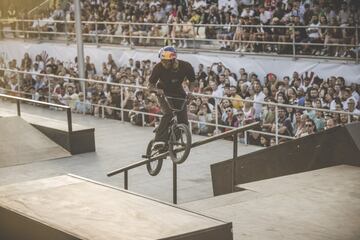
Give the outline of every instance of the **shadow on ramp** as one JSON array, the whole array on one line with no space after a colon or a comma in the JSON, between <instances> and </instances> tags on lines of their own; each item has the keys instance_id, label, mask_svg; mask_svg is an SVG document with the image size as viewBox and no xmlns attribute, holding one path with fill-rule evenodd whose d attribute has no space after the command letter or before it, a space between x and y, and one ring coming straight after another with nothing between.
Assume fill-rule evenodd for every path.
<instances>
[{"instance_id":1,"label":"shadow on ramp","mask_svg":"<svg viewBox=\"0 0 360 240\"><path fill-rule=\"evenodd\" d=\"M62 158L71 156L71 154L63 148L51 140L30 124L18 117L8 117L4 118L0 118L0 130L1 134L0 139L0 167L5 167L30 163L32 162Z\"/></svg>"}]
</instances>

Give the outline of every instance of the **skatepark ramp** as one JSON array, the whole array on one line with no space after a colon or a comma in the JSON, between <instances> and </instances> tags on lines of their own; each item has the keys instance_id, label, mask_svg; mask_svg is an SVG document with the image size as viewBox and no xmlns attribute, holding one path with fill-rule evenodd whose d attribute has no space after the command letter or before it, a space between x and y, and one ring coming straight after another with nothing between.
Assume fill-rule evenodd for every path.
<instances>
[{"instance_id":1,"label":"skatepark ramp","mask_svg":"<svg viewBox=\"0 0 360 240\"><path fill-rule=\"evenodd\" d=\"M244 240L257 239L276 240L280 239L297 240L360 239L360 167L345 165L331 167L253 182L239 185L244 191L227 194L183 204L179 207L194 209L203 214L228 221L233 223L234 240Z\"/></svg>"},{"instance_id":2,"label":"skatepark ramp","mask_svg":"<svg viewBox=\"0 0 360 240\"><path fill-rule=\"evenodd\" d=\"M2 94L0 94L0 98L4 98L9 99L12 101L16 101L17 111L17 116L21 117L56 143L61 146L72 154L78 154L95 151L95 137L94 135L95 129L72 123L72 115L70 106L61 105L39 101L18 97ZM21 114L21 102L25 102L29 103L34 104L52 107L59 108L66 110L67 121L61 121L49 118L45 118L29 114ZM0 116L5 117L14 116L14 113L0 107Z\"/></svg>"},{"instance_id":3,"label":"skatepark ramp","mask_svg":"<svg viewBox=\"0 0 360 240\"><path fill-rule=\"evenodd\" d=\"M301 138L254 152L232 159L217 163L211 165L211 170L214 195L227 194L241 189L236 188L237 185L260 180L319 169L321 168L345 164L356 166L360 166L360 122L355 122L343 126L339 126Z\"/></svg>"},{"instance_id":4,"label":"skatepark ramp","mask_svg":"<svg viewBox=\"0 0 360 240\"><path fill-rule=\"evenodd\" d=\"M14 184L0 187L0 239L55 240L120 240L124 239L131 240L153 240L157 239L168 240L232 240L232 224L227 222L204 216L204 215L127 191L115 188L72 175L65 175L56 177Z\"/></svg>"},{"instance_id":5,"label":"skatepark ramp","mask_svg":"<svg viewBox=\"0 0 360 240\"><path fill-rule=\"evenodd\" d=\"M0 167L6 167L16 165L25 164L33 162L68 157L72 155L63 148L54 142L30 124L19 117L6 117L4 118L0 118Z\"/></svg>"}]
</instances>

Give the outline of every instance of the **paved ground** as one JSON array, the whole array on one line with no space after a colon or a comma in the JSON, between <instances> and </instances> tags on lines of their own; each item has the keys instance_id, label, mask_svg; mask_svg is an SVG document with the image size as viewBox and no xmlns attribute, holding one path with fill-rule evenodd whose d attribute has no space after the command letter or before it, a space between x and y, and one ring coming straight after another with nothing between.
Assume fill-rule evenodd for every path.
<instances>
[{"instance_id":1,"label":"paved ground","mask_svg":"<svg viewBox=\"0 0 360 240\"><path fill-rule=\"evenodd\" d=\"M123 186L123 174L108 178L105 173L140 160L140 156L144 153L148 141L153 137L152 128L144 128L114 120L96 118L92 116L73 114L73 122L79 124L95 128L96 152L77 155L68 158L39 162L23 165L0 168L0 185L61 175L70 173L115 186ZM210 164L231 158L233 153L232 142L223 140L218 141L193 149L187 161L178 168L178 202L182 203L205 198L212 197L212 190L210 168ZM172 165L170 161L166 161L160 174L154 178L148 175L145 166L135 169L129 173L129 190L165 201L172 202ZM25 113L60 120L66 120L66 113L62 111L55 111L23 104L21 109ZM0 100L0 110L11 110L16 114L16 105ZM257 150L259 147L243 145L239 144L239 154L243 154ZM194 140L202 138L194 135Z\"/></svg>"}]
</instances>

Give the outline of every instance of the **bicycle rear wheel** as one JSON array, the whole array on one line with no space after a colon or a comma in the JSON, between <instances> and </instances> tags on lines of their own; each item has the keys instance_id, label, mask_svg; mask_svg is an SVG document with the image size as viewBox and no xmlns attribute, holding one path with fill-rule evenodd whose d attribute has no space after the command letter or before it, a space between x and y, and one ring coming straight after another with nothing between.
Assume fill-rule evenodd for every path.
<instances>
[{"instance_id":1,"label":"bicycle rear wheel","mask_svg":"<svg viewBox=\"0 0 360 240\"><path fill-rule=\"evenodd\" d=\"M159 159L159 160L148 162L146 165L148 173L152 176L154 176L158 175L162 167L163 159ZM155 157L161 153L159 149L153 149L154 140L151 140L148 145L147 147L146 154L148 157L149 158Z\"/></svg>"},{"instance_id":2,"label":"bicycle rear wheel","mask_svg":"<svg viewBox=\"0 0 360 240\"><path fill-rule=\"evenodd\" d=\"M179 124L174 127L174 131L172 133L170 137L169 146L169 153L170 157L174 163L179 164L183 163L187 158L190 152L191 146L191 134L189 129L187 125L183 124Z\"/></svg>"}]
</instances>

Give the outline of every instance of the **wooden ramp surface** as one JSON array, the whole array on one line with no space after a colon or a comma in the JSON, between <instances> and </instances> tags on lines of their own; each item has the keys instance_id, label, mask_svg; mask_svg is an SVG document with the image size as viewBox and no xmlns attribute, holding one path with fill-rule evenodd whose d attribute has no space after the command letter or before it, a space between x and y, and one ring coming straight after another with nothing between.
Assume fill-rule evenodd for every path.
<instances>
[{"instance_id":1,"label":"wooden ramp surface","mask_svg":"<svg viewBox=\"0 0 360 240\"><path fill-rule=\"evenodd\" d=\"M195 232L208 232L228 226L228 230L223 239L230 240L232 235L228 223L211 218L158 201L134 194L127 191L116 189L70 175L66 175L4 186L0 187L0 214L2 213L1 209L7 209L47 226L65 233L78 239L115 240L121 239L134 240L161 239L220 239L211 237L203 238L199 235L194 238L175 238L181 235L190 235ZM0 219L0 238L7 230L2 228L6 223ZM31 237L27 239L35 239Z\"/></svg>"},{"instance_id":2,"label":"wooden ramp surface","mask_svg":"<svg viewBox=\"0 0 360 240\"><path fill-rule=\"evenodd\" d=\"M39 161L68 157L72 155L63 148L51 140L30 124L18 117L6 117L0 119L0 167L4 167L29 163Z\"/></svg>"},{"instance_id":3,"label":"wooden ramp surface","mask_svg":"<svg viewBox=\"0 0 360 240\"><path fill-rule=\"evenodd\" d=\"M234 234L234 239L242 239L271 240L275 239L304 240L335 240L339 239L356 240L360 239L360 167L341 165L322 169L270 179L239 185L247 190L217 197L188 203L180 205L185 208L196 209L205 214L225 220L233 222Z\"/></svg>"}]
</instances>

